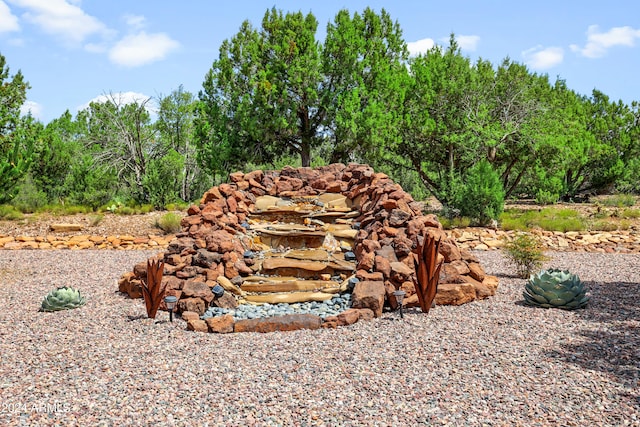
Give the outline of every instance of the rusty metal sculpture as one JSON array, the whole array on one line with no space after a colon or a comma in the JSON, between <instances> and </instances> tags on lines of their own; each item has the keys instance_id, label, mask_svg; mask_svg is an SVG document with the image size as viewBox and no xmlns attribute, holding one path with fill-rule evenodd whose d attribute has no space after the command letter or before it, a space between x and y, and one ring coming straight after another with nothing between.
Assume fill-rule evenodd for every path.
<instances>
[{"instance_id":1,"label":"rusty metal sculpture","mask_svg":"<svg viewBox=\"0 0 640 427\"><path fill-rule=\"evenodd\" d=\"M148 317L154 320L160 305L163 300L165 288L162 283L164 264L163 260L155 260L149 259L147 262L147 275L146 280L143 280L142 287L142 292L146 307Z\"/></svg>"},{"instance_id":2,"label":"rusty metal sculpture","mask_svg":"<svg viewBox=\"0 0 640 427\"><path fill-rule=\"evenodd\" d=\"M419 241L416 251L413 255L417 279L416 291L421 309L424 313L428 313L431 307L437 291L438 282L443 260L438 260L440 244L441 240L436 240L425 230L421 245Z\"/></svg>"}]
</instances>

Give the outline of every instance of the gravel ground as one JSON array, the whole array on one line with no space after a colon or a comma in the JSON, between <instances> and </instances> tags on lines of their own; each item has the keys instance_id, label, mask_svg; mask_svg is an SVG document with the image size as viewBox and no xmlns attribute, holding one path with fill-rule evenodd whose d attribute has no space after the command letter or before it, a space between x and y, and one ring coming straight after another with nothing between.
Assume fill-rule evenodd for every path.
<instances>
[{"instance_id":1,"label":"gravel ground","mask_svg":"<svg viewBox=\"0 0 640 427\"><path fill-rule=\"evenodd\" d=\"M588 283L592 300L587 309L573 312L537 309L520 305L524 280L508 276L511 270L499 252L477 253L486 270L501 277L496 297L458 307L438 306L427 316L411 309L403 320L388 312L382 318L339 329L262 334L249 333L221 335L186 332L182 320L169 323L165 312L158 315L159 324L146 318L142 300L130 300L115 292L117 277L153 253L141 251L38 251L0 251L0 425L60 426L225 426L277 425L380 426L444 425L465 426L607 426L640 425L640 271L640 256L575 253L553 254L549 266L570 269ZM37 312L42 298L50 289L63 285L79 286L89 302L79 309L53 313Z\"/></svg>"}]
</instances>

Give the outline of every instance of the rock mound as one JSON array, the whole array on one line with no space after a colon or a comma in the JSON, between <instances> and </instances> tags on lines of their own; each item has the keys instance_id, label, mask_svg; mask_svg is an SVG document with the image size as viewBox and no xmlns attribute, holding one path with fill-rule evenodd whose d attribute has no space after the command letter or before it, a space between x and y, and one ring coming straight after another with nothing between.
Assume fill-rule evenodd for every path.
<instances>
[{"instance_id":1,"label":"rock mound","mask_svg":"<svg viewBox=\"0 0 640 427\"><path fill-rule=\"evenodd\" d=\"M416 279L412 252L425 232L441 240L440 255L444 258L436 304L461 304L494 295L498 282L496 277L485 274L476 257L468 250L459 248L453 239L448 238L435 215L423 215L421 205L385 174L376 172L366 164L334 164L317 168L287 168L277 171L236 172L230 175L230 182L211 188L203 196L198 206L191 206L182 221L182 229L161 256L165 263L163 282L167 285L167 293L178 297L177 312L195 312L202 316L208 308L269 301L274 290L280 294L276 298L300 302L301 295L288 297L282 292L306 292L313 298L331 298L331 292L353 291L352 311L323 318L322 327L331 327L352 323L358 319L381 315L383 306L397 307L392 293L400 288L408 294L404 302L407 307L419 306L415 288ZM138 298L141 280L146 275L144 262L120 278L119 290ZM206 290L221 286L225 289L224 299ZM189 329L204 330L204 322L194 318ZM264 288L256 289L257 277L265 276ZM292 275L286 287L279 279L280 275ZM261 322L242 322L241 330L252 330L248 325ZM275 330L257 325L253 331ZM328 281L327 286L316 285L314 281Z\"/></svg>"}]
</instances>

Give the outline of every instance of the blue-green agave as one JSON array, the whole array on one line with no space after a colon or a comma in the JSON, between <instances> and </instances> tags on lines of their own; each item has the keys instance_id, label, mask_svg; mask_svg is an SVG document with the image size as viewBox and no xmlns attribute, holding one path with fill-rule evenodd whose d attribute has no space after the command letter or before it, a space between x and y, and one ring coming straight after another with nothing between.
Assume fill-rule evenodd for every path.
<instances>
[{"instance_id":1,"label":"blue-green agave","mask_svg":"<svg viewBox=\"0 0 640 427\"><path fill-rule=\"evenodd\" d=\"M569 310L585 307L589 300L584 287L578 276L566 270L552 269L547 269L535 274L531 275L525 287L523 294L526 304L547 308L559 308Z\"/></svg>"},{"instance_id":2,"label":"blue-green agave","mask_svg":"<svg viewBox=\"0 0 640 427\"><path fill-rule=\"evenodd\" d=\"M46 295L41 305L41 311L55 311L78 308L86 303L85 298L81 295L80 291L71 287L64 286L51 291Z\"/></svg>"}]
</instances>

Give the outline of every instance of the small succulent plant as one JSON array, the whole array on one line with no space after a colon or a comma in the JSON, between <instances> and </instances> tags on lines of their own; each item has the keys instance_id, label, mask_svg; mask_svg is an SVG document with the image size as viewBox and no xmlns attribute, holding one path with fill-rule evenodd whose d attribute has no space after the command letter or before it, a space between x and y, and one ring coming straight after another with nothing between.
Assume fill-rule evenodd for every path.
<instances>
[{"instance_id":1,"label":"small succulent plant","mask_svg":"<svg viewBox=\"0 0 640 427\"><path fill-rule=\"evenodd\" d=\"M86 302L85 298L81 295L80 291L74 288L63 286L51 291L47 294L42 302L40 310L50 312L77 308L85 304Z\"/></svg>"},{"instance_id":2,"label":"small succulent plant","mask_svg":"<svg viewBox=\"0 0 640 427\"><path fill-rule=\"evenodd\" d=\"M526 304L547 308L559 308L569 310L585 307L589 300L584 287L578 276L566 270L552 269L543 270L536 274L531 275L525 287L523 294Z\"/></svg>"}]
</instances>

